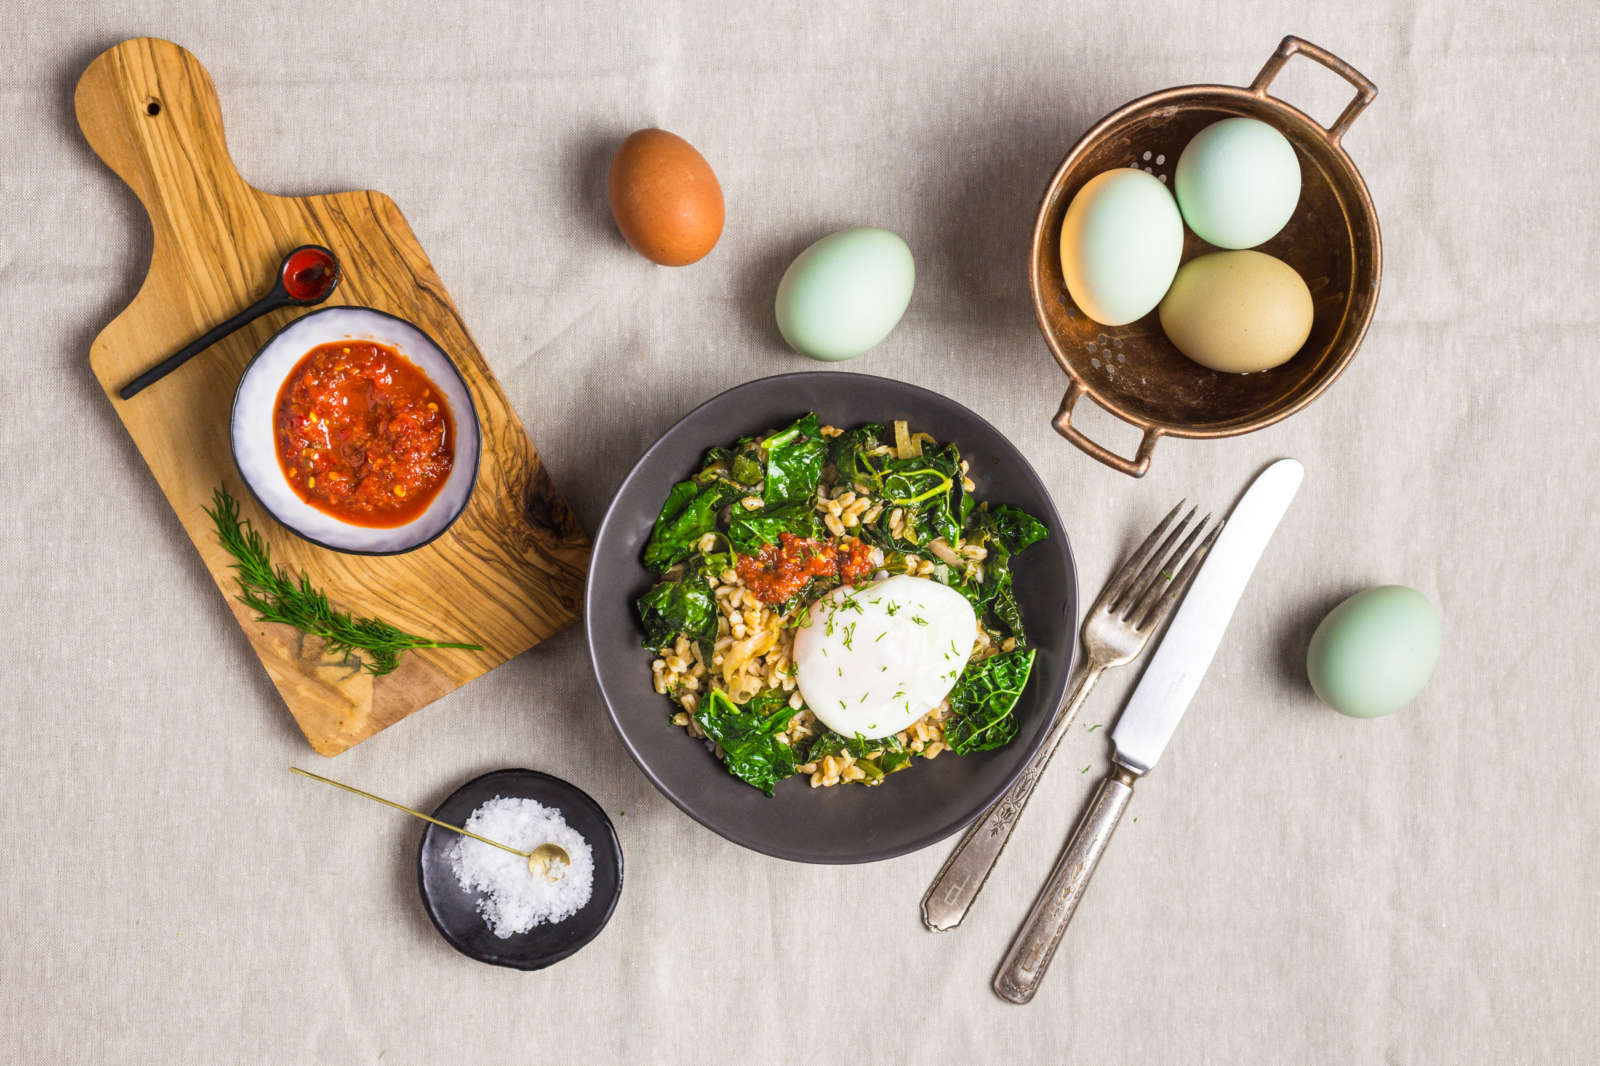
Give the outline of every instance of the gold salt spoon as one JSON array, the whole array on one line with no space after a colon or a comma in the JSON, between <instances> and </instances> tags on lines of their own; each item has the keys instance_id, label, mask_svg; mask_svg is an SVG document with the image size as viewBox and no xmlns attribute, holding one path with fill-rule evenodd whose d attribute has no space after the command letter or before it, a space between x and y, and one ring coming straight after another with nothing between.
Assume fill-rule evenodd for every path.
<instances>
[{"instance_id":1,"label":"gold salt spoon","mask_svg":"<svg viewBox=\"0 0 1600 1066\"><path fill-rule=\"evenodd\" d=\"M563 877L570 863L570 857L564 849L555 843L544 843L528 852L524 852L451 824L441 821L421 812L337 781L291 766L291 772L322 782L404 812L422 820L526 859L531 874L555 883Z\"/></svg>"}]
</instances>

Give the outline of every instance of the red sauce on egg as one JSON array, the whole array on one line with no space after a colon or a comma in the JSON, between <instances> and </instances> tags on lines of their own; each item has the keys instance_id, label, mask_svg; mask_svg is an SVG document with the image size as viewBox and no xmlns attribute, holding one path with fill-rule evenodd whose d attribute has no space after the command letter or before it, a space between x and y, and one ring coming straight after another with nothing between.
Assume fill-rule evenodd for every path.
<instances>
[{"instance_id":1,"label":"red sauce on egg","mask_svg":"<svg viewBox=\"0 0 1600 1066\"><path fill-rule=\"evenodd\" d=\"M351 524L373 527L394 527L413 520L427 508L445 482L453 465L454 426L447 402L424 372L389 346L369 341L350 340L321 345L308 352L293 369L280 391L273 416L279 464L297 494L311 506Z\"/></svg>"}]
</instances>

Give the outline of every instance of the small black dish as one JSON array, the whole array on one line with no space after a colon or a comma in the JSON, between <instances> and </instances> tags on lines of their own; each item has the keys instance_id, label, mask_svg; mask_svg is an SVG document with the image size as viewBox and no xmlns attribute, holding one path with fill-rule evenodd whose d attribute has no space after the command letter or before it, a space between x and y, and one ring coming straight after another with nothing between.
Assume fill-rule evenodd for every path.
<instances>
[{"instance_id":1,"label":"small black dish","mask_svg":"<svg viewBox=\"0 0 1600 1066\"><path fill-rule=\"evenodd\" d=\"M594 856L594 887L589 903L564 921L537 925L528 932L502 939L494 934L476 908L477 895L462 888L453 873L450 855L460 835L430 824L422 835L418 858L420 894L425 911L446 942L463 954L481 962L525 970L539 970L567 958L594 939L609 921L620 895L623 877L623 856L614 828L604 811L590 796L570 783L541 772L524 769L496 770L465 783L432 813L435 818L461 827L478 807L495 797L528 798L560 811L567 823L588 841Z\"/></svg>"}]
</instances>

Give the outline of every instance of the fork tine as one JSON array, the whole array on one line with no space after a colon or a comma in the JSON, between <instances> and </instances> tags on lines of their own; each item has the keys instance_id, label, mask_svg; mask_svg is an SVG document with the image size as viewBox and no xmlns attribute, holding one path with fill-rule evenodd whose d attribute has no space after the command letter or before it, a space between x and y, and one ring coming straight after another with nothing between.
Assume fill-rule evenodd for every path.
<instances>
[{"instance_id":1,"label":"fork tine","mask_svg":"<svg viewBox=\"0 0 1600 1066\"><path fill-rule=\"evenodd\" d=\"M1164 585L1154 584L1139 604L1135 629L1141 631L1155 627L1162 623L1174 608L1202 563L1225 523L1220 521L1214 525L1176 572L1172 579ZM1172 566L1176 566L1212 517L1208 514L1187 540L1172 557Z\"/></svg>"},{"instance_id":2,"label":"fork tine","mask_svg":"<svg viewBox=\"0 0 1600 1066\"><path fill-rule=\"evenodd\" d=\"M1188 531L1188 536L1174 549L1164 552L1158 559L1153 561L1149 579L1131 594L1136 601L1124 614L1124 618L1138 627L1137 620L1144 616L1165 589L1170 588L1189 550L1204 533L1212 516L1208 514ZM1169 539L1166 548L1170 548L1174 537Z\"/></svg>"},{"instance_id":3,"label":"fork tine","mask_svg":"<svg viewBox=\"0 0 1600 1066\"><path fill-rule=\"evenodd\" d=\"M1173 526L1165 539L1140 570L1128 589L1124 591L1114 609L1124 620L1128 619L1137 600L1143 595L1160 571L1175 545L1190 527L1198 508L1192 506L1179 523Z\"/></svg>"},{"instance_id":4,"label":"fork tine","mask_svg":"<svg viewBox=\"0 0 1600 1066\"><path fill-rule=\"evenodd\" d=\"M1181 510L1187 500L1180 500L1178 504L1166 515L1145 540L1124 562L1103 590L1096 604L1109 607L1116 603L1137 572L1151 550L1164 534L1168 525Z\"/></svg>"}]
</instances>

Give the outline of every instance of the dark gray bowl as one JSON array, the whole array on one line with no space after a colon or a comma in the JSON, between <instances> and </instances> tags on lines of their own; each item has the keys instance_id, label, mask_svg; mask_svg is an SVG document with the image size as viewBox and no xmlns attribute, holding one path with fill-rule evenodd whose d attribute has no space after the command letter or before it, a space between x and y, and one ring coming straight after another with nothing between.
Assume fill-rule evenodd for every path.
<instances>
[{"instance_id":1,"label":"dark gray bowl","mask_svg":"<svg viewBox=\"0 0 1600 1066\"><path fill-rule=\"evenodd\" d=\"M1064 693L1076 648L1077 581L1068 539L1047 489L1022 455L995 427L959 403L925 389L897 381L851 373L805 372L765 378L730 389L687 414L645 453L621 485L595 537L586 595L586 629L592 663L613 724L633 759L664 794L697 821L735 843L779 858L816 863L874 862L920 849L965 827L1009 787L1040 743ZM1020 734L1009 746L992 752L920 762L875 788L848 786L813 790L802 776L780 783L772 799L728 774L703 744L669 721L672 705L653 690L649 659L632 602L655 581L639 557L670 486L693 472L706 449L792 420L811 409L827 424L846 427L869 421L909 420L911 428L957 444L970 463L979 499L1022 507L1045 523L1051 536L1018 556L1014 584L1029 637L1039 656L1019 706Z\"/></svg>"}]
</instances>

